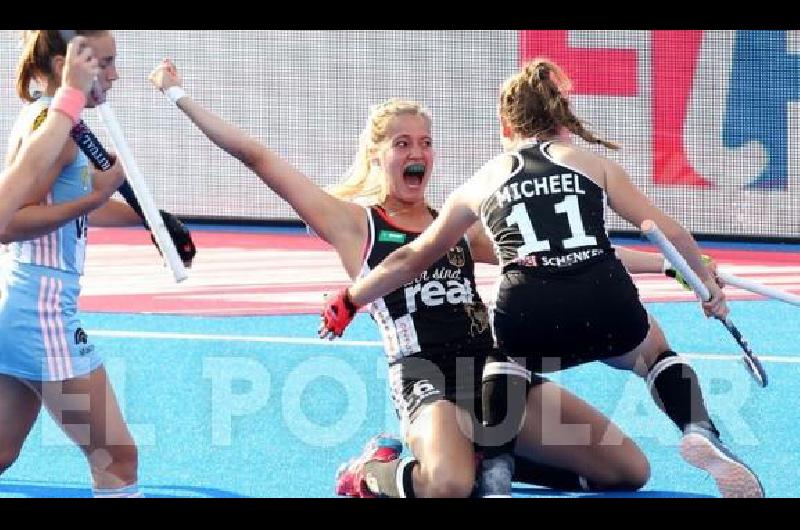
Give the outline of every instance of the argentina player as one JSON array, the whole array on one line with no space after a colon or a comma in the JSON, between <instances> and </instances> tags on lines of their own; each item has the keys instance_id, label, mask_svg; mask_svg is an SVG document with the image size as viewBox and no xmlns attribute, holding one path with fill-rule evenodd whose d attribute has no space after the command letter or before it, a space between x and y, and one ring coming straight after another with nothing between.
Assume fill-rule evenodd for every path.
<instances>
[{"instance_id":1,"label":"argentina player","mask_svg":"<svg viewBox=\"0 0 800 530\"><path fill-rule=\"evenodd\" d=\"M31 207L22 208L9 226L18 231L30 227L22 217L30 217L31 208L50 207L48 215L64 215L64 208L74 208L74 217L67 222L56 222L44 234L28 237L18 236L10 245L11 260L2 277L3 296L0 301L0 415L0 472L14 462L43 405L63 430L84 452L90 467L94 495L100 497L141 497L137 484L137 449L123 418L98 352L82 328L77 308L81 277L83 273L89 212L104 203L122 181L124 174L119 163L102 175L93 173L86 158L72 142L67 142L43 175L30 175L37 180L26 201ZM10 162L25 149L35 130L45 122L51 108L59 109L58 93L68 47L56 30L33 30L26 32L17 72L17 94L27 103L16 122L10 141ZM88 45L98 60L97 81L103 96L117 78L115 62L116 46L113 35L106 30L82 30L75 45ZM75 396L85 396L88 405L83 410L74 410ZM31 94L31 85L35 81L42 92L36 97ZM98 103L94 95L89 95L85 106L92 107ZM49 221L38 218L38 230Z\"/></svg>"}]
</instances>

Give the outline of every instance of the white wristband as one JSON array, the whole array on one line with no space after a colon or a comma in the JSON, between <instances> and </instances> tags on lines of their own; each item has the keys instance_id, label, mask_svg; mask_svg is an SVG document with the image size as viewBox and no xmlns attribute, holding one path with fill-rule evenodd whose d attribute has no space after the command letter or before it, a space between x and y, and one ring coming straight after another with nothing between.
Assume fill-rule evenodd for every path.
<instances>
[{"instance_id":1,"label":"white wristband","mask_svg":"<svg viewBox=\"0 0 800 530\"><path fill-rule=\"evenodd\" d=\"M182 98L186 96L186 93L182 87L176 85L169 88L164 92L165 96L174 104L177 105L177 102Z\"/></svg>"},{"instance_id":2,"label":"white wristband","mask_svg":"<svg viewBox=\"0 0 800 530\"><path fill-rule=\"evenodd\" d=\"M670 262L665 258L664 257L662 268L662 273L666 274L667 271L673 268Z\"/></svg>"}]
</instances>

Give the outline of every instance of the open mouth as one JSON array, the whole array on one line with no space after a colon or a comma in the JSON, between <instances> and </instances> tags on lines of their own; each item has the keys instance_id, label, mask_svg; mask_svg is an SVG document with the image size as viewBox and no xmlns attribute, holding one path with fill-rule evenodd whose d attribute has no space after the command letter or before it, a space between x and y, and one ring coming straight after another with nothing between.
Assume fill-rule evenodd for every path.
<instances>
[{"instance_id":1,"label":"open mouth","mask_svg":"<svg viewBox=\"0 0 800 530\"><path fill-rule=\"evenodd\" d=\"M411 186L417 186L421 185L423 178L425 174L425 165L420 163L415 163L409 165L405 167L403 175L406 183Z\"/></svg>"}]
</instances>

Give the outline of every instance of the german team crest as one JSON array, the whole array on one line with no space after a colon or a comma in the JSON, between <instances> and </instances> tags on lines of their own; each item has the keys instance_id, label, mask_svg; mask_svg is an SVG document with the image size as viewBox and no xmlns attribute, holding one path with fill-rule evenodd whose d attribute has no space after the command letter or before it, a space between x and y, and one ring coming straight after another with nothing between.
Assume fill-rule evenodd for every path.
<instances>
[{"instance_id":1,"label":"german team crest","mask_svg":"<svg viewBox=\"0 0 800 530\"><path fill-rule=\"evenodd\" d=\"M465 264L465 251L463 247L458 245L449 250L447 253L448 262L455 267L463 267Z\"/></svg>"}]
</instances>

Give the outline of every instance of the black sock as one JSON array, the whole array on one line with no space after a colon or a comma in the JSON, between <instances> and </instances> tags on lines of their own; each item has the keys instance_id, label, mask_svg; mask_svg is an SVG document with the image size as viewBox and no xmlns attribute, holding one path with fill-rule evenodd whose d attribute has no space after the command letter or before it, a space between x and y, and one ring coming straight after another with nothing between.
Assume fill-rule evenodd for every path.
<instances>
[{"instance_id":1,"label":"black sock","mask_svg":"<svg viewBox=\"0 0 800 530\"><path fill-rule=\"evenodd\" d=\"M514 449L518 433L524 418L530 374L523 366L508 359L490 356L487 360L482 376L481 397L481 410L482 424L476 434L476 444L484 453L478 470L476 494L482 497L506 497L511 495L511 485L514 467Z\"/></svg>"},{"instance_id":2,"label":"black sock","mask_svg":"<svg viewBox=\"0 0 800 530\"><path fill-rule=\"evenodd\" d=\"M483 451L484 458L491 458L502 453L513 453L517 435L524 419L530 373L518 363L508 360L489 357L483 371L482 384L482 418L483 428L476 441Z\"/></svg>"},{"instance_id":3,"label":"black sock","mask_svg":"<svg viewBox=\"0 0 800 530\"><path fill-rule=\"evenodd\" d=\"M394 498L415 498L413 483L413 469L418 462L414 459L401 459L397 458L389 462L372 461L368 462L364 465L364 472L367 479L367 485L372 492L380 496ZM402 491L398 486L398 474L400 477L400 483L402 486Z\"/></svg>"},{"instance_id":4,"label":"black sock","mask_svg":"<svg viewBox=\"0 0 800 530\"><path fill-rule=\"evenodd\" d=\"M654 400L659 407L676 425L683 432L689 424L698 425L711 431L718 437L719 433L709 417L696 374L691 366L687 364L685 360L672 351L665 351L659 356L649 372L647 378L648 387Z\"/></svg>"}]
</instances>

